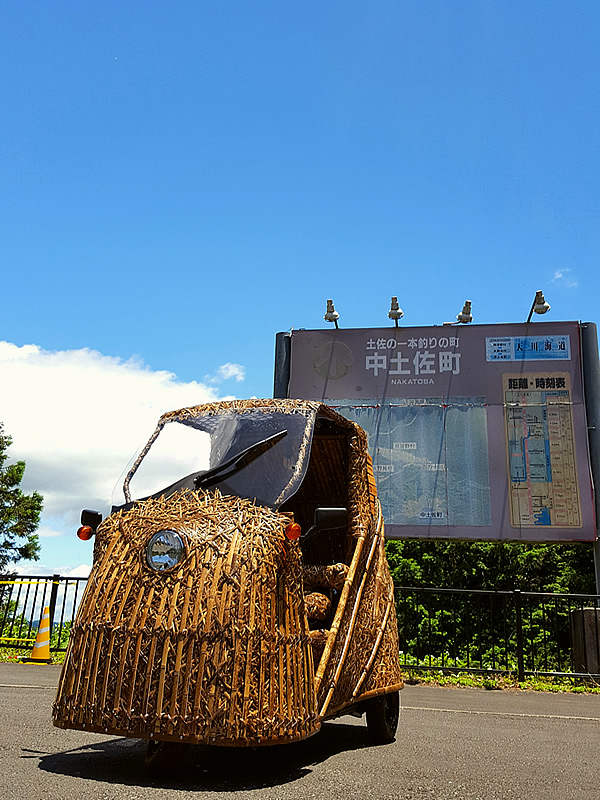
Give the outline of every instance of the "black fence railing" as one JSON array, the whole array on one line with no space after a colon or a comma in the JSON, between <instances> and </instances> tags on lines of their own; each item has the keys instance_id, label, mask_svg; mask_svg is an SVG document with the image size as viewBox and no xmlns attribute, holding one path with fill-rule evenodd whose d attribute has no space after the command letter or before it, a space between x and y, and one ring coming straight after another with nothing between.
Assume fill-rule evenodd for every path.
<instances>
[{"instance_id":1,"label":"black fence railing","mask_svg":"<svg viewBox=\"0 0 600 800\"><path fill-rule=\"evenodd\" d=\"M527 675L554 676L564 675L600 678L600 596L509 591L483 591L406 587L396 586L396 605L400 639L401 661L405 669L428 670L511 673L523 681Z\"/></svg>"},{"instance_id":2,"label":"black fence railing","mask_svg":"<svg viewBox=\"0 0 600 800\"><path fill-rule=\"evenodd\" d=\"M402 667L407 670L440 670L448 672L511 673L523 681L527 675L589 677L600 680L600 596L510 591L483 591L395 586ZM28 576L0 575L0 648L27 648L33 646L44 608L49 606L51 622L50 650L55 652L66 650L72 625L87 579L58 576Z\"/></svg>"},{"instance_id":3,"label":"black fence railing","mask_svg":"<svg viewBox=\"0 0 600 800\"><path fill-rule=\"evenodd\" d=\"M72 623L88 578L62 577L58 575L42 576L0 575L0 648L24 649L33 646L44 608L48 607L50 612L51 631L50 646L51 651L65 651L67 646Z\"/></svg>"}]
</instances>

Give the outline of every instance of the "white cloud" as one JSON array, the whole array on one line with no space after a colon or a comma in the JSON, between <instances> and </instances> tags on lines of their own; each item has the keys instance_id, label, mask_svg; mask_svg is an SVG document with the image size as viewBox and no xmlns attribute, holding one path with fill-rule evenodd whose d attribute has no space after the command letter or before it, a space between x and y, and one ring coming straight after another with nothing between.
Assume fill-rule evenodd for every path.
<instances>
[{"instance_id":1,"label":"white cloud","mask_svg":"<svg viewBox=\"0 0 600 800\"><path fill-rule=\"evenodd\" d=\"M61 573L64 577L73 577L88 578L91 570L91 565L82 564L78 566L67 570L66 570Z\"/></svg>"},{"instance_id":2,"label":"white cloud","mask_svg":"<svg viewBox=\"0 0 600 800\"><path fill-rule=\"evenodd\" d=\"M559 283L565 287L571 289L578 288L578 280L574 278L569 275L572 271L569 267L564 269L555 271L552 280L555 283Z\"/></svg>"},{"instance_id":3,"label":"white cloud","mask_svg":"<svg viewBox=\"0 0 600 800\"><path fill-rule=\"evenodd\" d=\"M35 489L44 496L44 512L39 533L43 540L56 541L63 529L71 531L78 526L81 508L96 508L106 514L112 489L132 455L149 438L161 413L168 410L219 399L218 388L205 383L180 381L171 372L151 370L138 360L125 361L87 349L51 352L34 345L19 346L0 340L0 420L13 440L9 455L12 460L25 459L26 467L22 488L28 492ZM234 376L243 375L244 367L225 363L217 372Z\"/></svg>"},{"instance_id":4,"label":"white cloud","mask_svg":"<svg viewBox=\"0 0 600 800\"><path fill-rule=\"evenodd\" d=\"M26 561L15 564L10 562L6 569L7 573L19 576L27 576L34 575L38 577L48 576L58 574L62 577L83 578L88 578L91 570L91 565L81 564L75 567L62 566L57 566L51 567L46 564L37 562Z\"/></svg>"},{"instance_id":5,"label":"white cloud","mask_svg":"<svg viewBox=\"0 0 600 800\"><path fill-rule=\"evenodd\" d=\"M210 386L215 386L227 380L235 379L236 382L241 382L245 380L246 374L246 370L244 366L233 362L227 362L217 368L213 374L206 375L204 378L205 383Z\"/></svg>"},{"instance_id":6,"label":"white cloud","mask_svg":"<svg viewBox=\"0 0 600 800\"><path fill-rule=\"evenodd\" d=\"M37 531L38 536L41 538L54 538L64 536L63 531L53 529L47 525L40 525Z\"/></svg>"},{"instance_id":7,"label":"white cloud","mask_svg":"<svg viewBox=\"0 0 600 800\"><path fill-rule=\"evenodd\" d=\"M222 379L225 380L233 378L238 382L242 382L245 378L245 367L236 363L229 363L229 362L220 366L217 371L218 376Z\"/></svg>"}]
</instances>

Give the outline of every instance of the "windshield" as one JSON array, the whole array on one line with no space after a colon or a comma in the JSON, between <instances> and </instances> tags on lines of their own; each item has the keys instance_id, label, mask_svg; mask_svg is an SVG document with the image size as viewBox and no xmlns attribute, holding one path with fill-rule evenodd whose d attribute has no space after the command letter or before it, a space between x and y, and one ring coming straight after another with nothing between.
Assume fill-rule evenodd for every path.
<instances>
[{"instance_id":1,"label":"windshield","mask_svg":"<svg viewBox=\"0 0 600 800\"><path fill-rule=\"evenodd\" d=\"M289 413L250 409L193 417L185 410L176 416L161 422L127 473L122 489L113 496L113 507L148 497L168 496L178 490L204 488L210 491L217 487L223 494L240 496L277 509L298 489L306 471L314 422L314 414L306 411Z\"/></svg>"}]
</instances>

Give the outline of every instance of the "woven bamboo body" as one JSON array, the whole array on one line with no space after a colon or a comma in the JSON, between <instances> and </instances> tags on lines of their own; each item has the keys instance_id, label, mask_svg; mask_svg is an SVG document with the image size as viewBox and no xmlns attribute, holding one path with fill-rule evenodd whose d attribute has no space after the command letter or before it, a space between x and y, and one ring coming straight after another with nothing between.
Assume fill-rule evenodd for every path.
<instances>
[{"instance_id":1,"label":"woven bamboo body","mask_svg":"<svg viewBox=\"0 0 600 800\"><path fill-rule=\"evenodd\" d=\"M54 708L55 725L135 737L227 745L273 744L305 738L319 729L321 719L334 716L372 696L401 688L393 589L383 547L383 527L363 430L316 402L254 400L215 404L170 413L192 415L258 408L313 415L316 421L307 473L298 491L277 511L213 490L178 493L170 497L141 501L108 517L98 530L92 574L73 629ZM178 530L185 542L185 557L171 573L156 573L144 563L144 549L152 533L165 529ZM348 507L348 529L314 534L303 542L287 540L284 529L293 517L307 530L317 505ZM317 626L307 616L303 593L312 591L330 600L316 604L322 617Z\"/></svg>"}]
</instances>

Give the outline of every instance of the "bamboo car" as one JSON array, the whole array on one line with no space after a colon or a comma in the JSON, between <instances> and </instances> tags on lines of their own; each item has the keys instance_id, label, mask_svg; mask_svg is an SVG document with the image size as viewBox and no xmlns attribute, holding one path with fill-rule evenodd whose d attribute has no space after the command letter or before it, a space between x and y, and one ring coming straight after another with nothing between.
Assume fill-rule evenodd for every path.
<instances>
[{"instance_id":1,"label":"bamboo car","mask_svg":"<svg viewBox=\"0 0 600 800\"><path fill-rule=\"evenodd\" d=\"M216 745L252 746L292 742L316 734L323 720L349 713L366 714L368 731L376 742L392 741L397 727L401 681L393 586L384 551L383 522L364 430L319 402L283 400L248 400L216 403L167 412L126 475L120 500L105 520L97 512L83 511L81 537L95 533L93 568L73 628L53 710L54 725L149 740L150 755L169 741ZM172 447L182 450L185 436L193 470L182 479L181 465L172 466L178 479L164 488L163 470Z\"/></svg>"}]
</instances>

